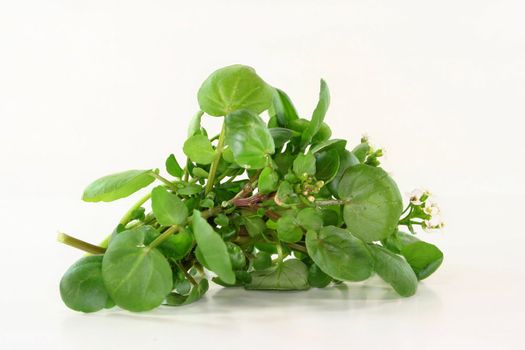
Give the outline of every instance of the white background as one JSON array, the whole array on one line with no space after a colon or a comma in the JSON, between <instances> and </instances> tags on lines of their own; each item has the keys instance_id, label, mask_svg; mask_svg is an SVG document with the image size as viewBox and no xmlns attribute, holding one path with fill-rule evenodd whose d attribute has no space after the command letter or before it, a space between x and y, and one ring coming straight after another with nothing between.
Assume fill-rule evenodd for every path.
<instances>
[{"instance_id":1,"label":"white background","mask_svg":"<svg viewBox=\"0 0 525 350\"><path fill-rule=\"evenodd\" d=\"M0 1L0 212L2 232L0 308L0 345L3 349L38 348L69 349L204 346L234 349L242 347L306 348L333 345L402 349L459 348L522 349L525 278L522 248L525 244L523 218L525 83L525 7L522 1L240 1L40 1ZM302 115L308 118L317 100L319 78L327 79L333 99L327 118L335 137L346 138L354 145L365 132L375 145L386 148L385 165L405 193L418 186L430 189L440 201L448 226L443 233L425 234L423 238L439 245L446 255L443 267L421 285L417 296L400 300L379 279L342 289L313 290L300 293L267 293L212 289L207 298L194 305L178 309L163 308L143 315L114 310L91 315L76 314L62 306L57 285L64 270L82 254L54 242L59 229L95 243L108 233L134 198L108 204L84 204L78 199L85 185L101 175L132 168L161 167L169 152L180 156L189 118L197 110L196 91L208 74L218 67L235 63L252 65L266 81L287 91ZM206 118L215 129L218 119Z\"/></svg>"}]
</instances>

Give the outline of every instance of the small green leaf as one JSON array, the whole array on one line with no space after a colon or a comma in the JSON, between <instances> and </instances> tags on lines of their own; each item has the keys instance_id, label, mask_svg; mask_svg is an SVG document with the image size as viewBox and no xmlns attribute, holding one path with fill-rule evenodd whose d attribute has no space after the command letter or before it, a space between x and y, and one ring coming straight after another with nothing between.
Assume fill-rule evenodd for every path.
<instances>
[{"instance_id":1,"label":"small green leaf","mask_svg":"<svg viewBox=\"0 0 525 350\"><path fill-rule=\"evenodd\" d=\"M102 264L102 274L105 285L109 294L118 306L129 311L145 311L150 310L160 305L171 291L173 286L172 271L165 257L156 249L145 246L146 232L139 227L120 233L113 238L104 256Z\"/></svg>"},{"instance_id":2,"label":"small green leaf","mask_svg":"<svg viewBox=\"0 0 525 350\"><path fill-rule=\"evenodd\" d=\"M316 161L316 170L317 170L315 175L316 179L325 181L325 183L328 183L336 176L340 166L340 159L338 151L335 149L331 149L326 151L321 152L315 155Z\"/></svg>"},{"instance_id":3,"label":"small green leaf","mask_svg":"<svg viewBox=\"0 0 525 350\"><path fill-rule=\"evenodd\" d=\"M181 168L174 155L172 153L167 159L165 163L166 169L169 174L175 177L181 178L182 177L184 172L182 168Z\"/></svg>"},{"instance_id":4,"label":"small green leaf","mask_svg":"<svg viewBox=\"0 0 525 350\"><path fill-rule=\"evenodd\" d=\"M307 128L303 133L301 139L301 144L304 146L308 144L319 130L324 119L328 108L330 103L330 95L328 87L325 81L321 79L320 87L319 100L317 105L312 115L311 121Z\"/></svg>"},{"instance_id":5,"label":"small green leaf","mask_svg":"<svg viewBox=\"0 0 525 350\"><path fill-rule=\"evenodd\" d=\"M246 264L246 258L241 248L237 245L231 242L226 242L227 249L230 259L233 270L239 270L243 268Z\"/></svg>"},{"instance_id":6,"label":"small green leaf","mask_svg":"<svg viewBox=\"0 0 525 350\"><path fill-rule=\"evenodd\" d=\"M340 163L338 171L334 178L329 182L327 186L330 191L334 196L338 197L338 190L340 181L347 169L353 166L360 164L359 160L350 152L346 150L341 150L339 153Z\"/></svg>"},{"instance_id":7,"label":"small green leaf","mask_svg":"<svg viewBox=\"0 0 525 350\"><path fill-rule=\"evenodd\" d=\"M298 119L298 115L296 110L287 94L283 91L279 89L275 89L273 100L273 104L279 125L286 127L290 124L291 121Z\"/></svg>"},{"instance_id":8,"label":"small green leaf","mask_svg":"<svg viewBox=\"0 0 525 350\"><path fill-rule=\"evenodd\" d=\"M296 158L293 163L293 170L296 175L300 178L305 173L309 175L315 175L316 171L316 161L315 157L311 152L306 154L299 154Z\"/></svg>"},{"instance_id":9,"label":"small green leaf","mask_svg":"<svg viewBox=\"0 0 525 350\"><path fill-rule=\"evenodd\" d=\"M251 272L252 282L248 284L244 288L251 290L304 290L309 289L308 278L308 270L305 264L299 260L295 259L289 259L275 266L265 270L257 271Z\"/></svg>"},{"instance_id":10,"label":"small green leaf","mask_svg":"<svg viewBox=\"0 0 525 350\"><path fill-rule=\"evenodd\" d=\"M280 184L275 197L274 200L278 205L282 206L286 206L299 203L299 198L295 192L294 191L292 185L288 182L283 180Z\"/></svg>"},{"instance_id":11,"label":"small green leaf","mask_svg":"<svg viewBox=\"0 0 525 350\"><path fill-rule=\"evenodd\" d=\"M416 274L418 280L422 280L428 277L437 270L443 261L443 253L434 245L422 241L418 241L407 245L401 249L401 253L405 258Z\"/></svg>"},{"instance_id":12,"label":"small green leaf","mask_svg":"<svg viewBox=\"0 0 525 350\"><path fill-rule=\"evenodd\" d=\"M202 186L199 185L194 183L184 183L181 188L178 189L177 193L180 195L188 196L197 194L203 191Z\"/></svg>"},{"instance_id":13,"label":"small green leaf","mask_svg":"<svg viewBox=\"0 0 525 350\"><path fill-rule=\"evenodd\" d=\"M364 163L369 152L371 148L367 141L362 142L353 149L352 152L359 161L360 163Z\"/></svg>"},{"instance_id":14,"label":"small green leaf","mask_svg":"<svg viewBox=\"0 0 525 350\"><path fill-rule=\"evenodd\" d=\"M321 270L314 262L309 268L308 271L308 280L310 285L314 287L321 288L323 288L327 286L332 280L332 278Z\"/></svg>"},{"instance_id":15,"label":"small green leaf","mask_svg":"<svg viewBox=\"0 0 525 350\"><path fill-rule=\"evenodd\" d=\"M332 140L327 140L320 143L311 148L310 151L312 153L318 153L322 151L325 151L333 149L341 151L345 149L347 142L346 140L340 139L330 139Z\"/></svg>"},{"instance_id":16,"label":"small green leaf","mask_svg":"<svg viewBox=\"0 0 525 350\"><path fill-rule=\"evenodd\" d=\"M228 115L225 119L226 136L225 137L226 143L232 150L236 163L245 168L252 169L258 169L262 168L266 165L268 156L274 153L275 149L273 139L267 127L259 116L248 110L239 110Z\"/></svg>"},{"instance_id":17,"label":"small green leaf","mask_svg":"<svg viewBox=\"0 0 525 350\"><path fill-rule=\"evenodd\" d=\"M170 192L164 186L157 186L152 191L152 210L159 223L164 226L179 225L185 224L188 215L188 211L185 205L178 196Z\"/></svg>"},{"instance_id":18,"label":"small green leaf","mask_svg":"<svg viewBox=\"0 0 525 350\"><path fill-rule=\"evenodd\" d=\"M177 260L180 260L187 256L187 255L191 250L193 246L193 238L189 231L184 229L176 233L171 235L159 245L158 249L167 257Z\"/></svg>"},{"instance_id":19,"label":"small green leaf","mask_svg":"<svg viewBox=\"0 0 525 350\"><path fill-rule=\"evenodd\" d=\"M275 148L279 148L283 147L286 142L290 141L293 136L299 135L298 133L293 130L284 128L271 128L269 129L271 136L272 134L273 141L274 139Z\"/></svg>"},{"instance_id":20,"label":"small green leaf","mask_svg":"<svg viewBox=\"0 0 525 350\"><path fill-rule=\"evenodd\" d=\"M373 270L373 259L364 242L355 237L346 230L332 226L326 226L321 229L319 233L312 231L308 231L306 235L306 246L309 254L313 261L327 274L336 279L352 281L361 281L367 279L371 274Z\"/></svg>"},{"instance_id":21,"label":"small green leaf","mask_svg":"<svg viewBox=\"0 0 525 350\"><path fill-rule=\"evenodd\" d=\"M198 286L193 286L190 291L188 295L183 295L176 293L171 293L167 296L166 301L166 305L171 306L181 306L190 304L197 301L202 298L207 291L209 287L208 280L204 279L199 282Z\"/></svg>"},{"instance_id":22,"label":"small green leaf","mask_svg":"<svg viewBox=\"0 0 525 350\"><path fill-rule=\"evenodd\" d=\"M99 255L95 255L82 258L72 265L65 273L60 282L60 292L63 302L70 308L76 311L86 312L86 313L99 311L112 303L104 284L102 277L102 273L101 269L103 256Z\"/></svg>"},{"instance_id":23,"label":"small green leaf","mask_svg":"<svg viewBox=\"0 0 525 350\"><path fill-rule=\"evenodd\" d=\"M204 113L203 112L199 110L192 118L188 126L188 134L187 136L188 138L193 136L201 131L201 119Z\"/></svg>"},{"instance_id":24,"label":"small green leaf","mask_svg":"<svg viewBox=\"0 0 525 350\"><path fill-rule=\"evenodd\" d=\"M303 237L303 232L298 223L296 218L292 215L288 215L280 218L277 222L277 232L279 240L286 242L293 243L299 241Z\"/></svg>"},{"instance_id":25,"label":"small green leaf","mask_svg":"<svg viewBox=\"0 0 525 350\"><path fill-rule=\"evenodd\" d=\"M235 284L235 275L233 271L226 245L219 234L215 232L205 219L202 218L200 212L194 209L193 216L193 231L200 251L210 270L214 272L225 282L229 284Z\"/></svg>"},{"instance_id":26,"label":"small green leaf","mask_svg":"<svg viewBox=\"0 0 525 350\"><path fill-rule=\"evenodd\" d=\"M320 214L313 208L303 208L297 215L297 223L306 230L312 230L317 231L321 229L323 225L323 220Z\"/></svg>"},{"instance_id":27,"label":"small green leaf","mask_svg":"<svg viewBox=\"0 0 525 350\"><path fill-rule=\"evenodd\" d=\"M253 268L256 270L264 270L270 267L272 263L271 255L272 254L264 251L260 251L254 256L253 261Z\"/></svg>"},{"instance_id":28,"label":"small green leaf","mask_svg":"<svg viewBox=\"0 0 525 350\"><path fill-rule=\"evenodd\" d=\"M155 179L152 175L152 170L131 170L109 175L96 180L85 189L82 199L87 202L109 202L126 197L147 186L152 183Z\"/></svg>"},{"instance_id":29,"label":"small green leaf","mask_svg":"<svg viewBox=\"0 0 525 350\"><path fill-rule=\"evenodd\" d=\"M259 192L264 194L268 194L273 192L277 190L279 183L279 174L269 167L264 168L259 176L258 183Z\"/></svg>"},{"instance_id":30,"label":"small green leaf","mask_svg":"<svg viewBox=\"0 0 525 350\"><path fill-rule=\"evenodd\" d=\"M386 238L395 232L402 212L402 199L397 185L385 171L379 168L366 165L357 165L348 169L343 176L339 184L339 197L350 202L344 206L343 216L348 229L355 235L367 242L378 241Z\"/></svg>"},{"instance_id":31,"label":"small green leaf","mask_svg":"<svg viewBox=\"0 0 525 350\"><path fill-rule=\"evenodd\" d=\"M215 158L217 152L214 150L210 141L206 136L197 134L193 136L186 140L184 144L183 149L184 153L194 162L201 164L211 164Z\"/></svg>"},{"instance_id":32,"label":"small green leaf","mask_svg":"<svg viewBox=\"0 0 525 350\"><path fill-rule=\"evenodd\" d=\"M414 272L408 263L400 256L393 253L382 247L375 245L369 245L372 251L375 259L375 270L379 276L393 287L396 292L402 296L407 297L416 293L418 280Z\"/></svg>"},{"instance_id":33,"label":"small green leaf","mask_svg":"<svg viewBox=\"0 0 525 350\"><path fill-rule=\"evenodd\" d=\"M230 113L237 110L244 109L250 110L257 114L261 113L269 108L272 102L273 94L273 89L258 76L253 68L241 65L232 65L217 70L210 75L201 86L198 92L198 100L201 110L212 116L225 116Z\"/></svg>"},{"instance_id":34,"label":"small green leaf","mask_svg":"<svg viewBox=\"0 0 525 350\"><path fill-rule=\"evenodd\" d=\"M254 238L260 236L264 231L266 227L266 225L263 219L259 217L255 216L244 216L243 218L243 222L249 235Z\"/></svg>"}]
</instances>

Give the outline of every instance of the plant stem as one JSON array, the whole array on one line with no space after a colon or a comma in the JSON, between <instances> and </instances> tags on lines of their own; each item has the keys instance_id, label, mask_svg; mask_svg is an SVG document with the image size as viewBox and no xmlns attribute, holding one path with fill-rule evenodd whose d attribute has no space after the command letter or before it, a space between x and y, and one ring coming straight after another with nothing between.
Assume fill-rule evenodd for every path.
<instances>
[{"instance_id":1,"label":"plant stem","mask_svg":"<svg viewBox=\"0 0 525 350\"><path fill-rule=\"evenodd\" d=\"M349 203L349 201L345 200L339 200L333 199L335 200L319 200L314 202L315 205L320 206L326 206L339 205L343 205Z\"/></svg>"},{"instance_id":2,"label":"plant stem","mask_svg":"<svg viewBox=\"0 0 525 350\"><path fill-rule=\"evenodd\" d=\"M308 253L306 248L301 245L294 243L286 243L286 245L292 249L299 251L303 253Z\"/></svg>"},{"instance_id":3,"label":"plant stem","mask_svg":"<svg viewBox=\"0 0 525 350\"><path fill-rule=\"evenodd\" d=\"M104 247L97 246L73 237L64 233L59 233L57 239L60 242L78 249L91 254L104 254L106 250Z\"/></svg>"},{"instance_id":4,"label":"plant stem","mask_svg":"<svg viewBox=\"0 0 525 350\"><path fill-rule=\"evenodd\" d=\"M226 129L224 121L223 123L216 150L217 153L213 162L210 168L209 174L205 190L205 194L208 194L212 189L214 185L216 175L218 166L221 158L225 140L225 131Z\"/></svg>"},{"instance_id":5,"label":"plant stem","mask_svg":"<svg viewBox=\"0 0 525 350\"><path fill-rule=\"evenodd\" d=\"M282 263L284 259L284 253L281 245L279 241L276 246L278 255L278 263Z\"/></svg>"},{"instance_id":6,"label":"plant stem","mask_svg":"<svg viewBox=\"0 0 525 350\"><path fill-rule=\"evenodd\" d=\"M179 231L182 227L178 225L174 225L172 226L171 226L164 232L156 238L153 242L149 244L148 249L154 249L170 236L174 233Z\"/></svg>"},{"instance_id":7,"label":"plant stem","mask_svg":"<svg viewBox=\"0 0 525 350\"><path fill-rule=\"evenodd\" d=\"M182 271L185 276L194 287L198 286L198 284L195 280L186 270L179 261L177 261L173 259L174 264Z\"/></svg>"},{"instance_id":8,"label":"plant stem","mask_svg":"<svg viewBox=\"0 0 525 350\"><path fill-rule=\"evenodd\" d=\"M160 175L154 172L152 172L151 175L171 188L169 189L177 190L177 189L172 182Z\"/></svg>"},{"instance_id":9,"label":"plant stem","mask_svg":"<svg viewBox=\"0 0 525 350\"><path fill-rule=\"evenodd\" d=\"M134 211L141 207L141 206L151 198L151 191L150 190L145 196L140 199L127 211L119 222L119 224L124 225L128 224Z\"/></svg>"}]
</instances>

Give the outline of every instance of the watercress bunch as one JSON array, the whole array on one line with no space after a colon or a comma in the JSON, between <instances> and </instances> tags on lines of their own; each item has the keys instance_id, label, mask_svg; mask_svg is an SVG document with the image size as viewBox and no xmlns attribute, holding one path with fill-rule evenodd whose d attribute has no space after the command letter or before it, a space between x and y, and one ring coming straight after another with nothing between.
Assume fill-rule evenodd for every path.
<instances>
[{"instance_id":1,"label":"watercress bunch","mask_svg":"<svg viewBox=\"0 0 525 350\"><path fill-rule=\"evenodd\" d=\"M243 287L249 290L305 290L312 287L321 288L346 281L362 281L376 273L402 296L412 296L416 291L418 282L432 274L441 264L444 255L438 248L417 238L415 227L438 228L439 211L427 192L413 193L406 208L396 183L380 165L381 149L373 149L365 137L351 150L344 139L331 139L331 129L324 121L330 102L329 88L321 79L319 99L310 119L301 118L287 94L269 85L250 66L234 65L217 70L208 77L199 90L197 96L200 109L190 122L183 151L187 159L180 163L172 153L166 160L164 176L159 169L130 170L102 177L89 185L81 198L88 202L108 202L129 196L143 189L144 194L122 218L111 233L97 246L62 233L58 240L88 253L67 270L60 283L60 293L65 304L73 310L91 312L115 306L132 311L146 311L162 305L180 306L200 299L208 289L208 271L213 273L213 282L226 287ZM219 135L210 135L200 122L205 115L224 119ZM266 122L260 115L269 115Z\"/></svg>"}]
</instances>

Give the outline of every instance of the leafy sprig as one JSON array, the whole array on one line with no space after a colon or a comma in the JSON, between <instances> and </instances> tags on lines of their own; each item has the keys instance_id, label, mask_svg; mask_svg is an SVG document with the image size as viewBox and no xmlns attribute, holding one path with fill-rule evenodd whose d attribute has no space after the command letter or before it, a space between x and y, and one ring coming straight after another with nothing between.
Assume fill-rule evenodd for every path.
<instances>
[{"instance_id":1,"label":"leafy sprig","mask_svg":"<svg viewBox=\"0 0 525 350\"><path fill-rule=\"evenodd\" d=\"M331 100L327 83L321 79L319 101L309 120L301 118L287 94L269 85L250 67L234 65L214 71L198 91L199 112L191 120L182 150L188 158L181 164L172 153L165 162L167 175L161 175L159 169L131 170L109 175L96 180L85 189L82 199L88 202L108 202L129 196L157 182L120 220L111 234L96 246L65 234L58 235L61 242L85 251L89 254L72 265L61 280L60 291L64 303L73 310L91 312L116 306L132 311L146 311L162 305L180 306L195 302L209 290L208 271L214 274L212 281L226 287L242 286L249 290L303 290L313 287L321 288L344 281L362 281L376 273L404 297L416 293L418 280L426 278L440 266L444 256L437 247L416 238L415 225L428 229L442 227L435 220L439 211L426 192L413 193L405 210L399 189L389 174L379 167L382 149L372 149L366 137L351 150L347 150L347 140L331 139L331 130L324 120ZM224 118L219 135L210 136L201 123L205 115ZM399 228L405 225L411 233L403 233ZM266 111L269 117L266 122L260 115Z\"/></svg>"}]
</instances>

